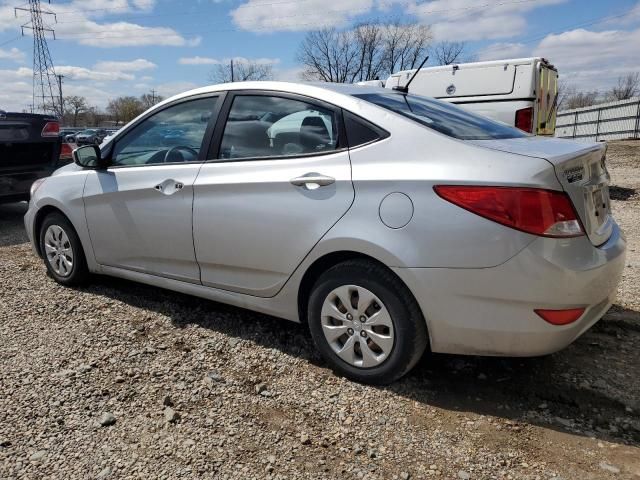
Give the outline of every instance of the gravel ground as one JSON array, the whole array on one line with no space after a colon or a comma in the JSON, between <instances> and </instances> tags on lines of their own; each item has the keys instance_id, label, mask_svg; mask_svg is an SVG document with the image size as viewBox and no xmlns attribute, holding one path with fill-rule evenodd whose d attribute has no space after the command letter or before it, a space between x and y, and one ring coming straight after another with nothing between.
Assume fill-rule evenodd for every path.
<instances>
[{"instance_id":1,"label":"gravel ground","mask_svg":"<svg viewBox=\"0 0 640 480\"><path fill-rule=\"evenodd\" d=\"M563 352L539 359L500 359L438 355L427 355L409 376L386 389L359 385L334 376L317 356L307 333L301 326L230 307L116 279L98 278L87 288L69 289L58 286L46 275L43 263L32 254L22 227L23 204L0 206L0 478L68 479L105 478L170 478L451 479L640 479L640 294L640 143L621 142L611 145L609 154L614 212L629 237L629 255L617 303L602 321Z\"/></svg>"}]
</instances>

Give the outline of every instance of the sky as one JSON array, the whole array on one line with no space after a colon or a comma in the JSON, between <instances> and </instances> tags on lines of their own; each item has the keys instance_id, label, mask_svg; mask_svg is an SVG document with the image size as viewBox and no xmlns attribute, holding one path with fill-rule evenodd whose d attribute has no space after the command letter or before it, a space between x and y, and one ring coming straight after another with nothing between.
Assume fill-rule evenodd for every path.
<instances>
[{"instance_id":1,"label":"sky","mask_svg":"<svg viewBox=\"0 0 640 480\"><path fill-rule=\"evenodd\" d=\"M49 35L48 44L57 73L65 76L63 86L64 95L84 95L92 105L104 108L110 98L125 95L139 95L154 90L164 97L210 83L209 75L215 65L233 58L240 62L247 59L272 65L276 79L296 81L301 70L296 61L296 52L307 31L326 26L348 28L361 21L398 19L423 23L431 27L435 41L464 41L468 52L483 60L539 56L547 57L558 69L562 79L580 90L605 90L615 84L618 76L640 70L640 0L328 0L51 0L51 4L43 0L42 6L57 14L44 16L45 22L55 30L56 40ZM28 29L22 37L20 26L29 21L28 13L13 8L25 5L23 0L0 0L0 110L21 111L32 103L32 60L33 41Z\"/></svg>"}]
</instances>

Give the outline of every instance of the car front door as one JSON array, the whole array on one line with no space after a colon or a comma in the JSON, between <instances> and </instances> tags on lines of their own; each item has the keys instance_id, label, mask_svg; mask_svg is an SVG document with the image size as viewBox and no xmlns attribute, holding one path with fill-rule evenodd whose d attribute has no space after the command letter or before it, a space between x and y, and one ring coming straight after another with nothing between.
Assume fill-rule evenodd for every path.
<instances>
[{"instance_id":1,"label":"car front door","mask_svg":"<svg viewBox=\"0 0 640 480\"><path fill-rule=\"evenodd\" d=\"M201 167L213 128L220 98L216 96L206 96L171 104L146 118L117 138L107 154L110 166L105 170L92 171L88 176L85 187L84 200L87 221L96 260L101 265L136 271L196 283L200 283L200 274L194 253L192 229L193 184Z\"/></svg>"},{"instance_id":2,"label":"car front door","mask_svg":"<svg viewBox=\"0 0 640 480\"><path fill-rule=\"evenodd\" d=\"M228 96L219 118L210 158L216 158L204 164L194 185L194 243L204 285L236 292L266 297L275 295L312 248L349 208L354 198L349 155L342 133L340 110L305 97L259 92L239 92Z\"/></svg>"}]
</instances>

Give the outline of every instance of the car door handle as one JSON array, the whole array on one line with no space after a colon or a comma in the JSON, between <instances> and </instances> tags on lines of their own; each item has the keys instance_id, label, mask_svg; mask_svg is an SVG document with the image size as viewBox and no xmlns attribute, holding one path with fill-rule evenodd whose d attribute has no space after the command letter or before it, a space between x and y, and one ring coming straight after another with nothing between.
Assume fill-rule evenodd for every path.
<instances>
[{"instance_id":1,"label":"car door handle","mask_svg":"<svg viewBox=\"0 0 640 480\"><path fill-rule=\"evenodd\" d=\"M314 173L310 173L302 176L291 179L290 183L296 186L306 187L308 189L313 189L324 186L327 186L335 183L335 178L332 177Z\"/></svg>"},{"instance_id":2,"label":"car door handle","mask_svg":"<svg viewBox=\"0 0 640 480\"><path fill-rule=\"evenodd\" d=\"M164 194L169 195L181 190L184 188L184 184L180 182L176 182L175 180L166 180L161 183L154 186L153 188L157 191Z\"/></svg>"}]
</instances>

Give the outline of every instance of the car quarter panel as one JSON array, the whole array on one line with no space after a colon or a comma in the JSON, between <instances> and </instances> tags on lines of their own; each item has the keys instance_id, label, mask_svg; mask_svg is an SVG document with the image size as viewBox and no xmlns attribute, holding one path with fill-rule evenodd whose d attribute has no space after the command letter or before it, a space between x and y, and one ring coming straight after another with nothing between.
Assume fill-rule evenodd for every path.
<instances>
[{"instance_id":1,"label":"car quarter panel","mask_svg":"<svg viewBox=\"0 0 640 480\"><path fill-rule=\"evenodd\" d=\"M546 160L493 151L447 137L399 117L379 113L365 117L391 132L390 138L350 151L356 200L350 210L322 241L337 238L352 238L373 239L381 249L389 252L396 259L388 266L411 267L480 268L499 265L515 255L537 237L501 225L469 212L440 198L432 188L438 184L474 184L537 187L561 190L552 166ZM413 212L408 223L400 228L390 228L380 218L384 198L395 192L403 193L411 200Z\"/></svg>"}]
</instances>

